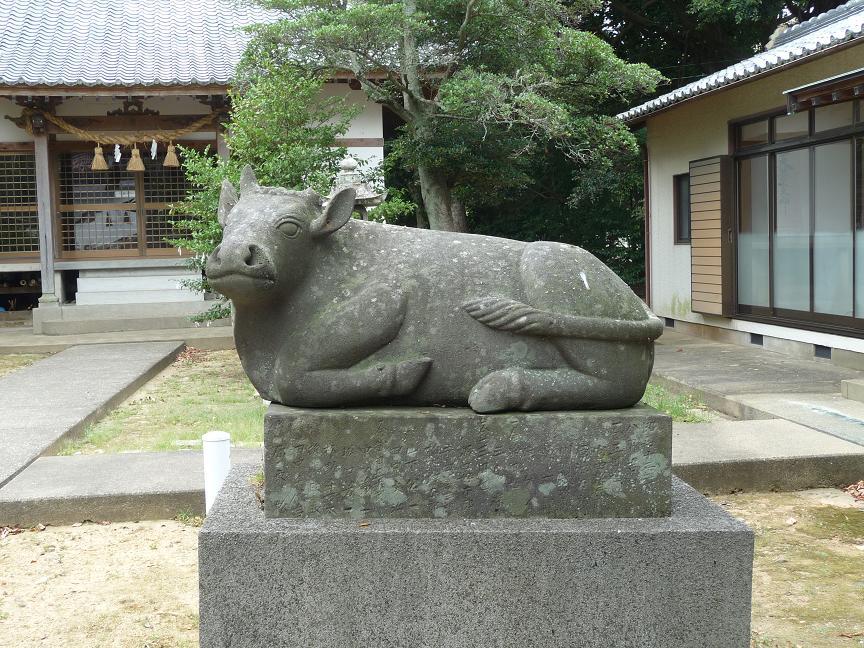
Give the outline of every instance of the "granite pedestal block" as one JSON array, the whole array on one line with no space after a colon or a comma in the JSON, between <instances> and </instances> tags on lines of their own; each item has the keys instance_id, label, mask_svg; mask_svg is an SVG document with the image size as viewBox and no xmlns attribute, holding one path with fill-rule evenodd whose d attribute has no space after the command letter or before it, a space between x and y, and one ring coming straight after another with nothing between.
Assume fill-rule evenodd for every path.
<instances>
[{"instance_id":1,"label":"granite pedestal block","mask_svg":"<svg viewBox=\"0 0 864 648\"><path fill-rule=\"evenodd\" d=\"M267 517L359 518L622 517L656 517L669 515L671 498L671 419L643 405L622 410L519 413L480 415L467 408L422 408L302 409L271 405L265 420L265 510Z\"/></svg>"},{"instance_id":2,"label":"granite pedestal block","mask_svg":"<svg viewBox=\"0 0 864 648\"><path fill-rule=\"evenodd\" d=\"M683 483L674 479L671 517L648 519L372 519L360 522L347 519L266 519L252 485L253 467L239 466L232 471L199 535L200 635L202 648L278 647L283 648L746 648L749 642L753 532Z\"/></svg>"}]
</instances>

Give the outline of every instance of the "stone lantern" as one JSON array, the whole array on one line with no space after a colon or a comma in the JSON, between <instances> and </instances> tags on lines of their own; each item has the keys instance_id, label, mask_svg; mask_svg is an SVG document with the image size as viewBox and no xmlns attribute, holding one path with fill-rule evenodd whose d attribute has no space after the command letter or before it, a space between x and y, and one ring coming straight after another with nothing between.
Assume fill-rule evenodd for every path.
<instances>
[{"instance_id":1,"label":"stone lantern","mask_svg":"<svg viewBox=\"0 0 864 648\"><path fill-rule=\"evenodd\" d=\"M351 187L356 190L355 209L363 220L368 220L367 208L380 205L386 197L388 191L378 191L362 179L362 175L358 170L358 163L352 156L346 156L340 163L340 170L336 176L330 195L332 197L341 189Z\"/></svg>"}]
</instances>

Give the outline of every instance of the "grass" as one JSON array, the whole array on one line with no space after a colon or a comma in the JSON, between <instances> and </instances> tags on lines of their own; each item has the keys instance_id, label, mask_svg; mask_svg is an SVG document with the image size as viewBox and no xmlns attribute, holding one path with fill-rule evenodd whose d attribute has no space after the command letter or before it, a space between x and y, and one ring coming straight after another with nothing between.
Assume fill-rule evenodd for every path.
<instances>
[{"instance_id":1,"label":"grass","mask_svg":"<svg viewBox=\"0 0 864 648\"><path fill-rule=\"evenodd\" d=\"M243 371L235 351L207 351L189 349L180 356L177 361L104 419L88 428L81 438L70 441L58 454L83 454L174 450L198 446L201 435L212 430L222 430L230 433L233 445L253 445L262 443L265 406Z\"/></svg>"},{"instance_id":2,"label":"grass","mask_svg":"<svg viewBox=\"0 0 864 648\"><path fill-rule=\"evenodd\" d=\"M642 402L670 416L675 422L694 423L707 422L711 420L707 407L698 400L695 396L690 394L684 395L673 394L661 386L648 383Z\"/></svg>"},{"instance_id":3,"label":"grass","mask_svg":"<svg viewBox=\"0 0 864 648\"><path fill-rule=\"evenodd\" d=\"M17 370L25 367L48 356L46 354L5 354L0 356L0 378Z\"/></svg>"}]
</instances>

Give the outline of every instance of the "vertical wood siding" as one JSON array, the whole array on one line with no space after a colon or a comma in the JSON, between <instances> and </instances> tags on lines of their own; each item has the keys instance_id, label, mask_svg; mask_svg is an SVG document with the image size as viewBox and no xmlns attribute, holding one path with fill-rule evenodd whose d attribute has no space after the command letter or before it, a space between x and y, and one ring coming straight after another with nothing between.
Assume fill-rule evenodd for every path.
<instances>
[{"instance_id":1,"label":"vertical wood siding","mask_svg":"<svg viewBox=\"0 0 864 648\"><path fill-rule=\"evenodd\" d=\"M714 315L731 316L733 305L733 247L734 213L732 183L733 177L731 160L727 155L690 162L691 252L691 311L699 313Z\"/></svg>"}]
</instances>

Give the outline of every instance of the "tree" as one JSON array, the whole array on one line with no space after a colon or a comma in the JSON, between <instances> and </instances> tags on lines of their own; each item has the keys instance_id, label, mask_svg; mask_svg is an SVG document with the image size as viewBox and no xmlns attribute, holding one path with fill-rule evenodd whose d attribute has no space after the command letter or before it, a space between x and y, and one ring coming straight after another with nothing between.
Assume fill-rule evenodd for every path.
<instances>
[{"instance_id":1,"label":"tree","mask_svg":"<svg viewBox=\"0 0 864 648\"><path fill-rule=\"evenodd\" d=\"M628 154L617 155L615 166L605 174L585 173L583 177L557 153L535 157L537 181L523 192L496 206L472 210L471 227L476 232L528 241L549 240L573 244L587 249L607 265L627 283L636 288L644 282L644 259L641 155L637 149Z\"/></svg>"},{"instance_id":2,"label":"tree","mask_svg":"<svg viewBox=\"0 0 864 648\"><path fill-rule=\"evenodd\" d=\"M568 4L560 0L355 0L271 0L265 4L283 10L287 18L258 28L249 50L272 65L330 74L350 72L371 99L391 109L405 124L392 151L404 165L416 172L425 214L432 229L466 230L466 204L494 204L533 183L532 167L536 154L555 150L566 159L580 163L599 162L616 150L634 148L632 136L615 120L598 113L597 108L614 97L623 100L652 90L661 77L646 65L624 63L599 37L577 29L581 16L597 7L593 0L579 0Z\"/></svg>"},{"instance_id":3,"label":"tree","mask_svg":"<svg viewBox=\"0 0 864 648\"><path fill-rule=\"evenodd\" d=\"M194 188L184 201L173 206L173 212L183 217L173 225L184 237L171 241L175 246L193 251L189 266L199 271L204 269L207 257L221 240L222 230L216 216L222 182L225 178L237 183L242 167L250 163L263 184L299 189L311 186L324 195L328 193L339 162L345 156L345 149L335 146L335 139L345 133L356 112L339 97L322 98L323 77L291 68L274 68L266 61L249 56L238 72L238 82L230 92L231 108L226 139L231 153L228 159L218 158L208 150L182 149L182 163L187 177ZM209 320L227 316L230 312L227 302L219 301L198 319ZM190 288L201 291L210 290L205 278L187 283Z\"/></svg>"},{"instance_id":4,"label":"tree","mask_svg":"<svg viewBox=\"0 0 864 648\"><path fill-rule=\"evenodd\" d=\"M668 78L668 83L659 90L666 92L742 60L763 49L775 29L783 22L793 19L801 22L843 4L844 0L604 0L597 12L586 17L583 26L612 45L617 55L629 61L640 61L657 69Z\"/></svg>"}]
</instances>

